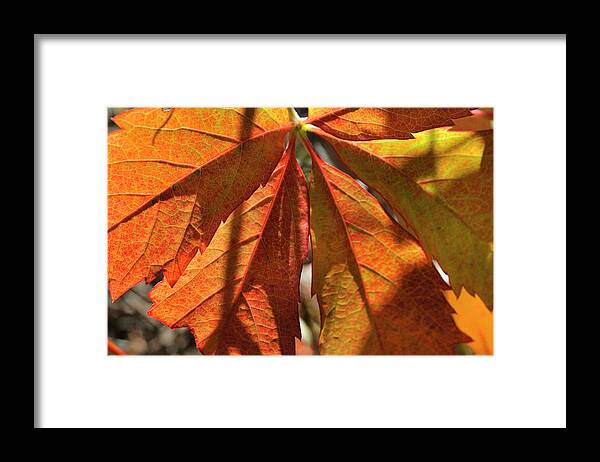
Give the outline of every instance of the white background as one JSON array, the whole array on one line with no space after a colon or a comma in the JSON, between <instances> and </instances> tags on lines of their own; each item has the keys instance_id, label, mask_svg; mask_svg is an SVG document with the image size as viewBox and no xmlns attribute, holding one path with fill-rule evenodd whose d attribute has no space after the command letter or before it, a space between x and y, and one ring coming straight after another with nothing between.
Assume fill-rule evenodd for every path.
<instances>
[{"instance_id":1,"label":"white background","mask_svg":"<svg viewBox=\"0 0 600 462\"><path fill-rule=\"evenodd\" d=\"M453 427L566 426L566 39L491 40L419 39L412 38L313 40L269 39L66 39L38 36L39 119L39 233L38 333L39 393L38 426L198 427L263 426ZM495 115L495 357L125 357L107 356L106 223L106 107L145 106L494 106Z\"/></svg>"}]
</instances>

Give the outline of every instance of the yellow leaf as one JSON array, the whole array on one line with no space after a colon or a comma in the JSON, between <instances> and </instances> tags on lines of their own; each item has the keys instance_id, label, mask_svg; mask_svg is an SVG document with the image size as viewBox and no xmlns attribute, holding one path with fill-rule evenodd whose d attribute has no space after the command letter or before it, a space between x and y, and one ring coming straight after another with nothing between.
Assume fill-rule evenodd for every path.
<instances>
[{"instance_id":1,"label":"yellow leaf","mask_svg":"<svg viewBox=\"0 0 600 462\"><path fill-rule=\"evenodd\" d=\"M454 132L447 128L439 128L415 134L412 140L381 140L362 142L341 140L317 129L310 130L326 140L344 163L364 182L383 196L430 256L436 259L449 278L451 286L457 295L462 287L480 296L490 311L493 306L493 131L475 132L466 131Z\"/></svg>"},{"instance_id":2,"label":"yellow leaf","mask_svg":"<svg viewBox=\"0 0 600 462\"><path fill-rule=\"evenodd\" d=\"M487 309L485 305L477 295L473 296L463 289L458 299L452 290L444 291L444 294L448 302L454 309L457 313L452 315L458 328L473 339L468 345L476 355L493 355L493 312Z\"/></svg>"}]
</instances>

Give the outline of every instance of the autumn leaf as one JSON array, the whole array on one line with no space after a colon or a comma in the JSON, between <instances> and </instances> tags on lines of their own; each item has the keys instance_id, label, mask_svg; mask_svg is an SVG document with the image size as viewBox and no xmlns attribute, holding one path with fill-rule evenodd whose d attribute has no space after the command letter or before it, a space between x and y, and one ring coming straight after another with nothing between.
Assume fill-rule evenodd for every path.
<instances>
[{"instance_id":1,"label":"autumn leaf","mask_svg":"<svg viewBox=\"0 0 600 462\"><path fill-rule=\"evenodd\" d=\"M308 142L307 147L312 156L313 166L310 184L310 218L313 255L313 292L317 294L321 311L322 329L320 340L320 353L326 354L454 354L456 344L472 341L469 337L458 330L451 316L454 312L443 297L442 290L445 286L429 259L416 241L387 215L377 201L350 177L321 160Z\"/></svg>"},{"instance_id":2,"label":"autumn leaf","mask_svg":"<svg viewBox=\"0 0 600 462\"><path fill-rule=\"evenodd\" d=\"M300 271L308 250L308 200L304 175L295 159L295 138L267 182L235 210L226 222L220 226L206 250L193 259L182 276L172 288L163 281L156 286L150 294L154 304L148 314L171 327L188 327L195 336L198 349L205 354L295 354L295 340L300 338L298 310Z\"/></svg>"},{"instance_id":3,"label":"autumn leaf","mask_svg":"<svg viewBox=\"0 0 600 462\"><path fill-rule=\"evenodd\" d=\"M110 134L108 142L108 242L109 254L108 277L111 296L113 301L142 279L149 282L162 272L170 285L174 285L198 250L204 251L222 221L261 185L266 183L283 153L285 135L291 126L286 108L179 108L166 111L160 108L141 108L122 113L113 119L121 129Z\"/></svg>"},{"instance_id":4,"label":"autumn leaf","mask_svg":"<svg viewBox=\"0 0 600 462\"><path fill-rule=\"evenodd\" d=\"M471 112L466 108L309 108L309 116L306 123L315 125L324 131L341 139L353 141L359 141L381 139L413 139L413 133L444 126L450 126L454 124L452 119L471 116Z\"/></svg>"},{"instance_id":5,"label":"autumn leaf","mask_svg":"<svg viewBox=\"0 0 600 462\"><path fill-rule=\"evenodd\" d=\"M311 354L313 348L301 342L298 308L301 267L308 254L309 217L312 251L312 291L319 303L321 330L318 354L454 354L467 344L476 354L492 354L493 249L492 182L493 154L492 110L457 108L310 108L308 120L299 119L291 108L168 108L130 110L113 118L120 129L109 134L108 282L113 301L140 280L150 281L162 273L165 278L152 289L149 315L172 328L189 327L202 354ZM325 142L360 182L321 160L308 137L308 132ZM309 189L294 154L297 135L308 153L302 165L310 172ZM452 292L433 267L433 258L448 275Z\"/></svg>"},{"instance_id":6,"label":"autumn leaf","mask_svg":"<svg viewBox=\"0 0 600 462\"><path fill-rule=\"evenodd\" d=\"M344 163L365 183L380 193L423 246L429 255L433 256L449 276L451 286L457 295L463 286L474 294L478 294L489 308L493 309L493 231L492 172L493 156L492 131L454 131L449 128L439 128L416 133L411 140L381 140L362 142L342 140L322 130L311 128L312 132L317 134L329 143Z\"/></svg>"},{"instance_id":7,"label":"autumn leaf","mask_svg":"<svg viewBox=\"0 0 600 462\"><path fill-rule=\"evenodd\" d=\"M454 309L456 313L452 315L458 328L474 340L467 344L476 355L493 355L493 312L487 309L479 297L470 295L469 293L463 290L458 298L452 291L444 291L444 295L449 303Z\"/></svg>"}]
</instances>

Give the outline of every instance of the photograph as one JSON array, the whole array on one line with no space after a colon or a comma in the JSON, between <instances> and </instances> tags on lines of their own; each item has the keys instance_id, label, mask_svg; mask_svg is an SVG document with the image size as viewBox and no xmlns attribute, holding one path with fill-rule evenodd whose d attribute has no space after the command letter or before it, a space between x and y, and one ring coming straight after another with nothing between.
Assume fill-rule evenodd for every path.
<instances>
[{"instance_id":1,"label":"photograph","mask_svg":"<svg viewBox=\"0 0 600 462\"><path fill-rule=\"evenodd\" d=\"M112 108L108 108L108 354L118 355L493 355L493 108L318 108L184 108Z\"/></svg>"},{"instance_id":2,"label":"photograph","mask_svg":"<svg viewBox=\"0 0 600 462\"><path fill-rule=\"evenodd\" d=\"M201 34L34 34L34 429L45 429L249 429L423 429L566 428L566 34Z\"/></svg>"}]
</instances>

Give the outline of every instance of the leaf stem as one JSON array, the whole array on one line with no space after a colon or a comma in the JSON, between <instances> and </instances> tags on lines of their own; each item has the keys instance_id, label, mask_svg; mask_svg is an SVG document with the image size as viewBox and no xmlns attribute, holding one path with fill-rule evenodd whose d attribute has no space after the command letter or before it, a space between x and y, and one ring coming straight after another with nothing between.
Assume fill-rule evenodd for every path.
<instances>
[{"instance_id":1,"label":"leaf stem","mask_svg":"<svg viewBox=\"0 0 600 462\"><path fill-rule=\"evenodd\" d=\"M322 162L322 161L319 155L316 151L307 135L306 125L303 125L298 128L297 132L302 143L310 155L313 162Z\"/></svg>"},{"instance_id":2,"label":"leaf stem","mask_svg":"<svg viewBox=\"0 0 600 462\"><path fill-rule=\"evenodd\" d=\"M288 113L290 121L292 121L296 126L301 120L294 108L292 108L288 107Z\"/></svg>"}]
</instances>

